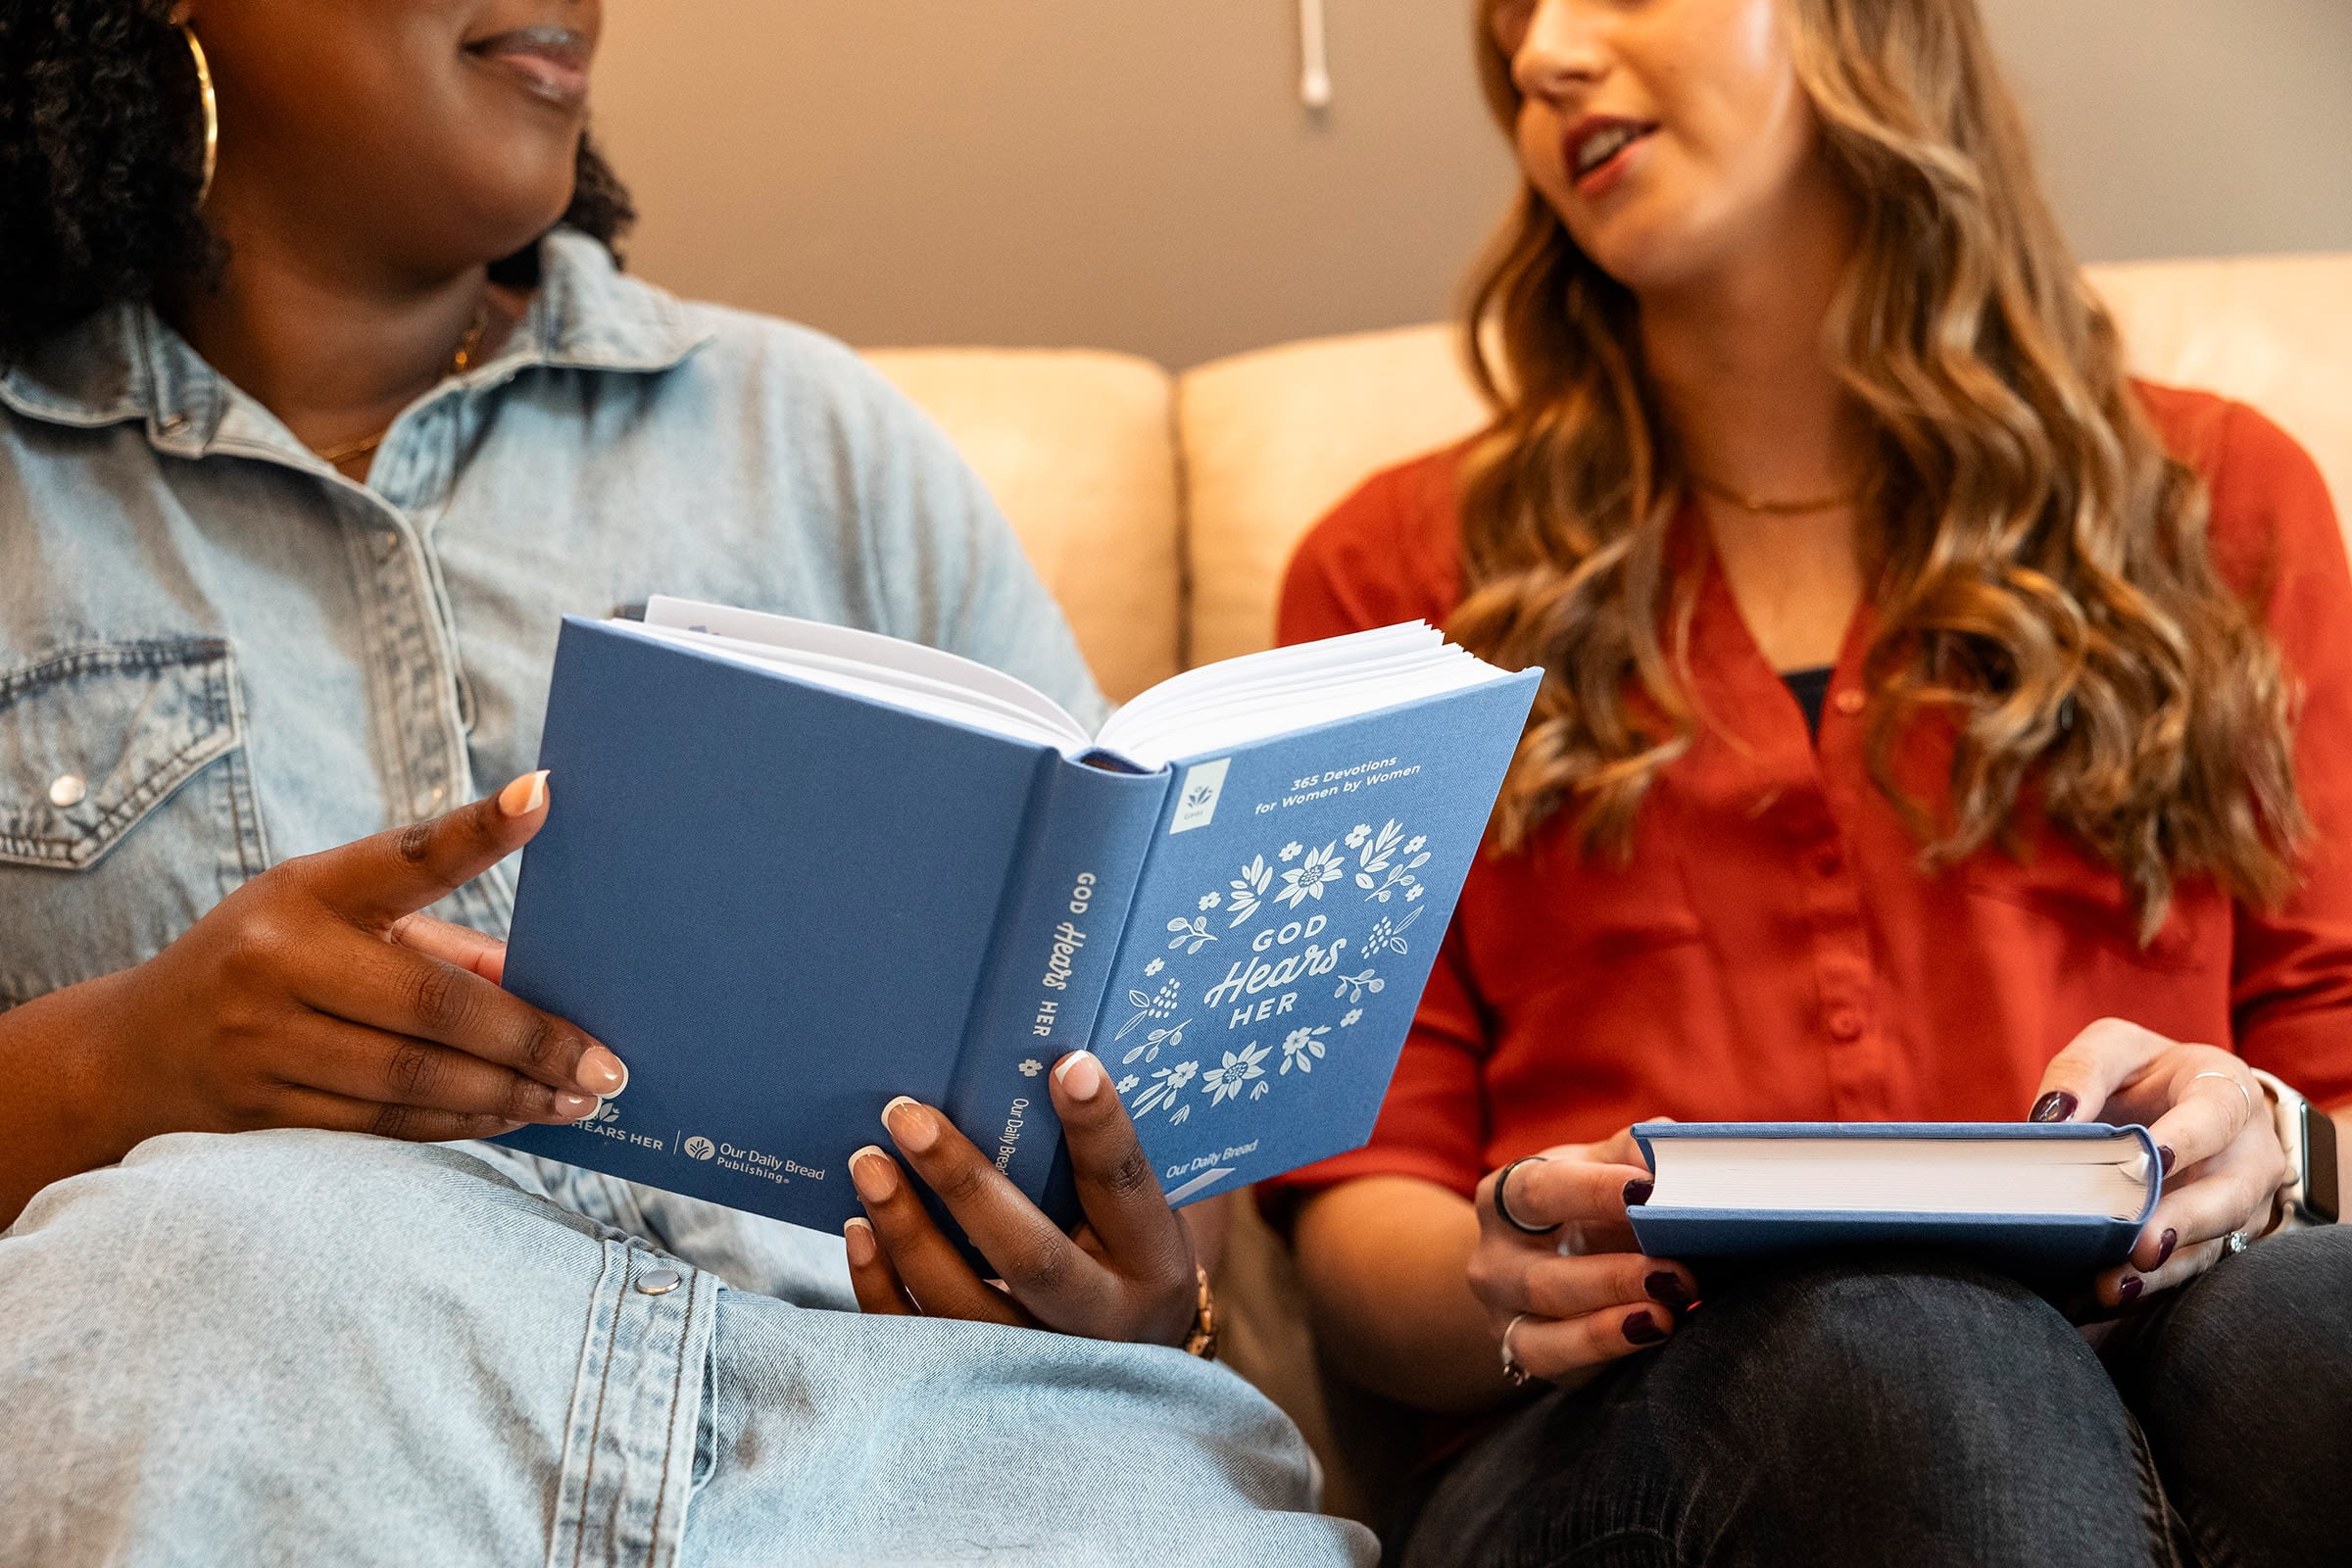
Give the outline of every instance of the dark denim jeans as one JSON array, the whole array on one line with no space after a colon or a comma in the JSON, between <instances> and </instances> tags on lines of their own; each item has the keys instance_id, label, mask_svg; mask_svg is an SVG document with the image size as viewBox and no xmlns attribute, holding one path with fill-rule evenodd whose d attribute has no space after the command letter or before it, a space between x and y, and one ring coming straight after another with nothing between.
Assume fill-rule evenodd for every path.
<instances>
[{"instance_id":1,"label":"dark denim jeans","mask_svg":"<svg viewBox=\"0 0 2352 1568\"><path fill-rule=\"evenodd\" d=\"M1661 1349L1627 1360L1585 1389L1550 1393L1508 1418L1447 1473L1390 1553L1407 1568L1682 1568L1686 1565L1953 1565L1957 1568L2193 1564L2206 1568L2352 1566L2352 1225L2267 1240L2124 1320L2096 1354L2054 1307L2011 1281L1965 1266L1919 1259L1815 1265L1761 1274L1705 1301Z\"/></svg>"}]
</instances>

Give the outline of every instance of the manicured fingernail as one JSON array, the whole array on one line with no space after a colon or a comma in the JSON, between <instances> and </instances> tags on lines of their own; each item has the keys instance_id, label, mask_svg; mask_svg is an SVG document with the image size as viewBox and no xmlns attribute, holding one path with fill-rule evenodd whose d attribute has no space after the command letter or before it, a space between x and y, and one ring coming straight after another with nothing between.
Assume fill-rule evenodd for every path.
<instances>
[{"instance_id":1,"label":"manicured fingernail","mask_svg":"<svg viewBox=\"0 0 2352 1568\"><path fill-rule=\"evenodd\" d=\"M1622 1331L1628 1342L1636 1346L1649 1346L1662 1342L1666 1337L1665 1332L1646 1311L1639 1311L1628 1316L1624 1321Z\"/></svg>"},{"instance_id":2,"label":"manicured fingernail","mask_svg":"<svg viewBox=\"0 0 2352 1568\"><path fill-rule=\"evenodd\" d=\"M2169 1146L2159 1145L2157 1150L2161 1173L2167 1177L2172 1173L2177 1159L2176 1152Z\"/></svg>"},{"instance_id":3,"label":"manicured fingernail","mask_svg":"<svg viewBox=\"0 0 2352 1568\"><path fill-rule=\"evenodd\" d=\"M537 811L545 804L547 796L546 783L549 773L544 769L516 777L499 793L498 800L501 812L509 818L517 818Z\"/></svg>"},{"instance_id":4,"label":"manicured fingernail","mask_svg":"<svg viewBox=\"0 0 2352 1568\"><path fill-rule=\"evenodd\" d=\"M1091 1053L1080 1051L1066 1054L1054 1068L1054 1077L1070 1100L1081 1102L1090 1102L1099 1092L1106 1078L1098 1059Z\"/></svg>"},{"instance_id":5,"label":"manicured fingernail","mask_svg":"<svg viewBox=\"0 0 2352 1568\"><path fill-rule=\"evenodd\" d=\"M2127 1273L2122 1279L2118 1288L2118 1298L2119 1305L2129 1305L2135 1301L2142 1293L2144 1286L2143 1280L2139 1275Z\"/></svg>"},{"instance_id":6,"label":"manicured fingernail","mask_svg":"<svg viewBox=\"0 0 2352 1568\"><path fill-rule=\"evenodd\" d=\"M600 1102L596 1096L567 1091L556 1091L553 1098L556 1110L567 1120L580 1120L595 1110Z\"/></svg>"},{"instance_id":7,"label":"manicured fingernail","mask_svg":"<svg viewBox=\"0 0 2352 1568\"><path fill-rule=\"evenodd\" d=\"M895 1163L877 1148L869 1146L855 1152L849 1162L853 1183L860 1198L871 1204L888 1200L896 1192L899 1184Z\"/></svg>"},{"instance_id":8,"label":"manicured fingernail","mask_svg":"<svg viewBox=\"0 0 2352 1568\"><path fill-rule=\"evenodd\" d=\"M629 1071L613 1053L600 1045L593 1045L584 1052L575 1069L575 1082L590 1093L606 1098L617 1096L626 1088Z\"/></svg>"},{"instance_id":9,"label":"manicured fingernail","mask_svg":"<svg viewBox=\"0 0 2352 1568\"><path fill-rule=\"evenodd\" d=\"M1623 1189L1623 1200L1628 1207L1644 1204L1654 1192L1654 1181L1638 1178L1627 1182Z\"/></svg>"},{"instance_id":10,"label":"manicured fingernail","mask_svg":"<svg viewBox=\"0 0 2352 1568\"><path fill-rule=\"evenodd\" d=\"M2079 1105L2078 1096L2066 1091L2050 1091L2036 1101L2030 1114L2030 1120L2038 1123L2053 1123L2066 1121L2073 1116Z\"/></svg>"},{"instance_id":11,"label":"manicured fingernail","mask_svg":"<svg viewBox=\"0 0 2352 1568\"><path fill-rule=\"evenodd\" d=\"M2173 1228L2168 1228L2161 1233L2159 1252L2155 1265L2160 1268L2176 1250L2179 1240L2177 1230Z\"/></svg>"},{"instance_id":12,"label":"manicured fingernail","mask_svg":"<svg viewBox=\"0 0 2352 1568\"><path fill-rule=\"evenodd\" d=\"M1644 1292L1652 1298L1676 1310L1688 1307L1692 1299L1681 1277L1667 1270L1650 1273L1644 1280Z\"/></svg>"},{"instance_id":13,"label":"manicured fingernail","mask_svg":"<svg viewBox=\"0 0 2352 1568\"><path fill-rule=\"evenodd\" d=\"M845 1223L844 1230L845 1247L850 1263L856 1267L864 1267L872 1262L876 1253L876 1242L869 1222L862 1218L852 1218Z\"/></svg>"},{"instance_id":14,"label":"manicured fingernail","mask_svg":"<svg viewBox=\"0 0 2352 1568\"><path fill-rule=\"evenodd\" d=\"M931 1110L909 1098L901 1096L893 1100L884 1108L881 1119L902 1150L911 1154L919 1154L928 1151L937 1141L939 1134L938 1120Z\"/></svg>"}]
</instances>

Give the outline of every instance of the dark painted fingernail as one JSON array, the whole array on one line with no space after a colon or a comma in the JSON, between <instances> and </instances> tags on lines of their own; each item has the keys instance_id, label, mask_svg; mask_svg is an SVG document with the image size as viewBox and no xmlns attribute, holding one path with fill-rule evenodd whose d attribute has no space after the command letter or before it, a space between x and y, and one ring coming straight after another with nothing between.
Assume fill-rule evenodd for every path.
<instances>
[{"instance_id":1,"label":"dark painted fingernail","mask_svg":"<svg viewBox=\"0 0 2352 1568\"><path fill-rule=\"evenodd\" d=\"M2068 1091L2052 1091L2043 1095L2034 1104L2030 1114L2030 1120L2038 1123L2062 1122L2070 1118L2079 1106L2078 1097Z\"/></svg>"},{"instance_id":2,"label":"dark painted fingernail","mask_svg":"<svg viewBox=\"0 0 2352 1568\"><path fill-rule=\"evenodd\" d=\"M1645 1203L1654 1192L1654 1181L1637 1178L1626 1183L1623 1190L1623 1199L1628 1207Z\"/></svg>"},{"instance_id":3,"label":"dark painted fingernail","mask_svg":"<svg viewBox=\"0 0 2352 1568\"><path fill-rule=\"evenodd\" d=\"M2168 1176L2172 1173L2177 1159L2176 1152L2169 1146L2159 1145L2157 1150L2161 1174Z\"/></svg>"},{"instance_id":4,"label":"dark painted fingernail","mask_svg":"<svg viewBox=\"0 0 2352 1568\"><path fill-rule=\"evenodd\" d=\"M1658 1271L1645 1276L1644 1291L1651 1298L1679 1311L1689 1306L1692 1299L1681 1277L1669 1271Z\"/></svg>"},{"instance_id":5,"label":"dark painted fingernail","mask_svg":"<svg viewBox=\"0 0 2352 1568\"><path fill-rule=\"evenodd\" d=\"M2156 1265L2161 1268L2177 1249L2179 1239L2177 1229L2168 1228L2160 1235L2160 1248Z\"/></svg>"},{"instance_id":6,"label":"dark painted fingernail","mask_svg":"<svg viewBox=\"0 0 2352 1568\"><path fill-rule=\"evenodd\" d=\"M2118 1290L2119 1305L2129 1306L2138 1298L2144 1287L2144 1282L2140 1276L2133 1274L2128 1274L2123 1277Z\"/></svg>"},{"instance_id":7,"label":"dark painted fingernail","mask_svg":"<svg viewBox=\"0 0 2352 1568\"><path fill-rule=\"evenodd\" d=\"M1629 1315L1623 1325L1623 1334L1632 1345L1645 1347L1662 1342L1666 1336L1665 1332L1645 1310Z\"/></svg>"}]
</instances>

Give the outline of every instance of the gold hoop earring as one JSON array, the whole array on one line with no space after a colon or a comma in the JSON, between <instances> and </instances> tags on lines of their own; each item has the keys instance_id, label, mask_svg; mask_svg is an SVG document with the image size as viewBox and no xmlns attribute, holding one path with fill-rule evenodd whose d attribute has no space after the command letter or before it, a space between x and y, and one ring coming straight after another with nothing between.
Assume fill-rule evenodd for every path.
<instances>
[{"instance_id":1,"label":"gold hoop earring","mask_svg":"<svg viewBox=\"0 0 2352 1568\"><path fill-rule=\"evenodd\" d=\"M217 162L219 123L216 93L207 56L193 29L184 23L177 25L186 41L192 58L204 123L203 167L198 201L199 207L204 203L213 182Z\"/></svg>"}]
</instances>

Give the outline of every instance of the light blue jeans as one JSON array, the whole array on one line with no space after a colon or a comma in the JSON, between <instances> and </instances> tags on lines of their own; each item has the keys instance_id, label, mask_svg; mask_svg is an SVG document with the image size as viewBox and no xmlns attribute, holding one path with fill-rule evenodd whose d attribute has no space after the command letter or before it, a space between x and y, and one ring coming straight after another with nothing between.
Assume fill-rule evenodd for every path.
<instances>
[{"instance_id":1,"label":"light blue jeans","mask_svg":"<svg viewBox=\"0 0 2352 1568\"><path fill-rule=\"evenodd\" d=\"M401 1564L1370 1563L1376 1548L1361 1528L1315 1514L1309 1457L1292 1424L1235 1374L1177 1352L942 1320L862 1318L850 1310L838 1247L826 1239L485 1146L419 1147L338 1133L291 1131L155 1138L119 1164L50 1186L0 1243L0 1564Z\"/></svg>"}]
</instances>

